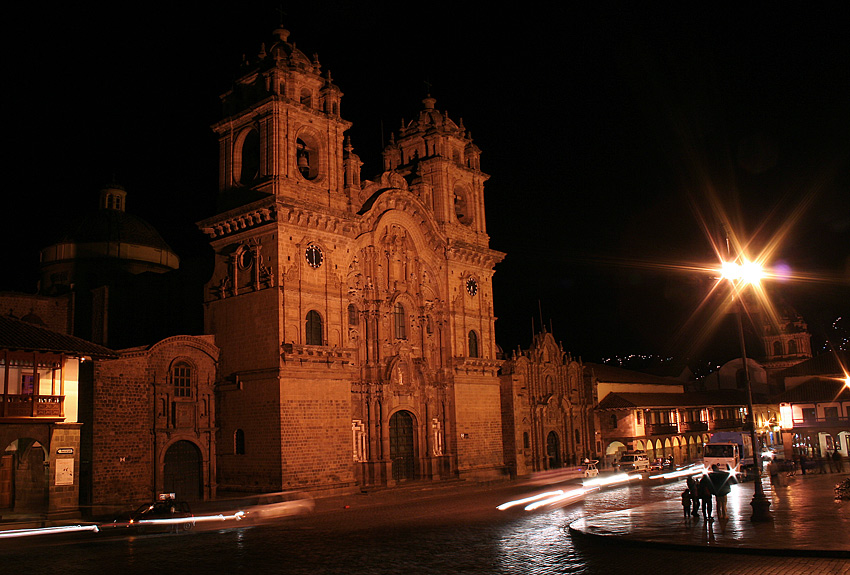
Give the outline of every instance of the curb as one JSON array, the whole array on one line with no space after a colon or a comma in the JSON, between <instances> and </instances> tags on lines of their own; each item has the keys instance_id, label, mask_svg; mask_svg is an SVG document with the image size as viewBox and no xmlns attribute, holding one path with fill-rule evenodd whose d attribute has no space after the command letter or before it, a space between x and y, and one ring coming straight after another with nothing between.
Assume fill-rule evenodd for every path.
<instances>
[{"instance_id":1,"label":"curb","mask_svg":"<svg viewBox=\"0 0 850 575\"><path fill-rule=\"evenodd\" d=\"M683 551L684 550L691 551L738 554L776 556L810 557L827 558L850 558L850 551L838 550L826 550L775 548L715 546L707 546L684 543L662 542L642 539L638 536L609 535L587 532L572 526L584 519L580 519L570 524L566 529L572 537L589 542L604 542L608 543L615 542L624 546L662 549Z\"/></svg>"}]
</instances>

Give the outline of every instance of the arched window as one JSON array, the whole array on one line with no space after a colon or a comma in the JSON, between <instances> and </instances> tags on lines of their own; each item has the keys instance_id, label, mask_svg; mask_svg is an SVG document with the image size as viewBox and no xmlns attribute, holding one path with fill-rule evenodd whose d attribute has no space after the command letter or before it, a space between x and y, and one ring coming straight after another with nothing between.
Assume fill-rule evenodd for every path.
<instances>
[{"instance_id":1,"label":"arched window","mask_svg":"<svg viewBox=\"0 0 850 575\"><path fill-rule=\"evenodd\" d=\"M234 453L238 455L245 455L245 435L243 429L237 429L234 433Z\"/></svg>"},{"instance_id":2,"label":"arched window","mask_svg":"<svg viewBox=\"0 0 850 575\"><path fill-rule=\"evenodd\" d=\"M465 225L469 225L472 223L473 219L471 212L471 206L469 200L469 193L465 187L459 184L454 188L454 202L455 214L459 222Z\"/></svg>"},{"instance_id":3,"label":"arched window","mask_svg":"<svg viewBox=\"0 0 850 575\"><path fill-rule=\"evenodd\" d=\"M530 447L530 442L529 433L527 432L523 432L523 445L524 449L529 449Z\"/></svg>"},{"instance_id":4,"label":"arched window","mask_svg":"<svg viewBox=\"0 0 850 575\"><path fill-rule=\"evenodd\" d=\"M773 351L774 355L782 355L782 349L781 342L779 341L775 341L773 347Z\"/></svg>"},{"instance_id":5,"label":"arched window","mask_svg":"<svg viewBox=\"0 0 850 575\"><path fill-rule=\"evenodd\" d=\"M191 383L192 377L192 368L187 362L177 362L172 366L171 375L172 385L174 389L174 395L177 397L192 397L192 387Z\"/></svg>"},{"instance_id":6,"label":"arched window","mask_svg":"<svg viewBox=\"0 0 850 575\"><path fill-rule=\"evenodd\" d=\"M349 304L348 309L348 318L349 326L357 326L359 321L358 310L354 304Z\"/></svg>"},{"instance_id":7,"label":"arched window","mask_svg":"<svg viewBox=\"0 0 850 575\"><path fill-rule=\"evenodd\" d=\"M468 335L468 357L475 358L479 357L479 353L478 338L477 333L473 330L471 330Z\"/></svg>"},{"instance_id":8,"label":"arched window","mask_svg":"<svg viewBox=\"0 0 850 575\"><path fill-rule=\"evenodd\" d=\"M618 428L617 427L618 423L616 414L612 413L610 416L610 425L612 429Z\"/></svg>"},{"instance_id":9,"label":"arched window","mask_svg":"<svg viewBox=\"0 0 850 575\"><path fill-rule=\"evenodd\" d=\"M312 94L310 90L306 88L303 88L300 93L300 102L303 106L312 107Z\"/></svg>"},{"instance_id":10,"label":"arched window","mask_svg":"<svg viewBox=\"0 0 850 575\"><path fill-rule=\"evenodd\" d=\"M314 310L312 310L307 313L306 319L305 340L307 345L323 345L323 330L322 319L319 313Z\"/></svg>"},{"instance_id":11,"label":"arched window","mask_svg":"<svg viewBox=\"0 0 850 575\"><path fill-rule=\"evenodd\" d=\"M580 445L581 444L580 433L579 429L575 429L574 432L575 439L575 443L576 445Z\"/></svg>"},{"instance_id":12,"label":"arched window","mask_svg":"<svg viewBox=\"0 0 850 575\"><path fill-rule=\"evenodd\" d=\"M395 304L393 315L394 319L395 337L398 339L407 339L405 316L405 307L399 302Z\"/></svg>"},{"instance_id":13,"label":"arched window","mask_svg":"<svg viewBox=\"0 0 850 575\"><path fill-rule=\"evenodd\" d=\"M788 343L788 353L792 355L796 355L798 353L797 348L797 344L796 340L790 340Z\"/></svg>"},{"instance_id":14,"label":"arched window","mask_svg":"<svg viewBox=\"0 0 850 575\"><path fill-rule=\"evenodd\" d=\"M308 180L315 180L319 174L319 149L317 140L309 134L304 133L296 139L296 156L297 168L301 176Z\"/></svg>"},{"instance_id":15,"label":"arched window","mask_svg":"<svg viewBox=\"0 0 850 575\"><path fill-rule=\"evenodd\" d=\"M244 185L252 185L259 176L260 160L260 140L258 132L252 129L245 137L242 142L240 150L240 169L239 182Z\"/></svg>"}]
</instances>

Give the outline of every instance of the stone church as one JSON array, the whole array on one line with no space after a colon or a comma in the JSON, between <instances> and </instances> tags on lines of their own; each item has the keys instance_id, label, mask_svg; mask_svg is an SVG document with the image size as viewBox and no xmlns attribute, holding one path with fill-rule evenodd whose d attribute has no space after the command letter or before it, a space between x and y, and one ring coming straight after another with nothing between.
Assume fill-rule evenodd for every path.
<instances>
[{"instance_id":1,"label":"stone church","mask_svg":"<svg viewBox=\"0 0 850 575\"><path fill-rule=\"evenodd\" d=\"M295 488L330 491L360 485L393 485L407 480L497 476L504 473L497 352L494 331L492 275L505 254L490 249L485 223L484 184L489 176L480 170L480 153L464 126L437 109L435 99L427 97L415 119L403 125L383 152L383 171L371 180L361 178L361 163L345 133L352 125L341 116L342 93L315 57L309 58L289 40L289 31L279 28L222 98L225 117L212 127L219 139L218 214L199 223L215 252L215 268L205 291L205 333L214 335L221 352L217 405L219 489L277 490Z\"/></svg>"},{"instance_id":2,"label":"stone church","mask_svg":"<svg viewBox=\"0 0 850 575\"><path fill-rule=\"evenodd\" d=\"M512 475L520 476L579 464L585 459L598 459L598 448L595 444L595 437L592 412L592 392L588 389L583 363L568 354L546 329L535 335L529 349L516 349L510 358L505 360L501 373L505 458Z\"/></svg>"}]
</instances>

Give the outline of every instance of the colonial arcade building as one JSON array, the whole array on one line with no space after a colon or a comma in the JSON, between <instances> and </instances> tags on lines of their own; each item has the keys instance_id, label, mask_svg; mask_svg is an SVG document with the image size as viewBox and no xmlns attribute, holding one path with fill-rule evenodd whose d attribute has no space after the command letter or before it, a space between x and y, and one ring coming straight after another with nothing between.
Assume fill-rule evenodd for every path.
<instances>
[{"instance_id":1,"label":"colonial arcade building","mask_svg":"<svg viewBox=\"0 0 850 575\"><path fill-rule=\"evenodd\" d=\"M344 134L351 124L340 116L342 93L321 66L290 43L288 31L279 28L223 98L226 117L212 127L219 138L219 214L199 223L215 251L215 270L205 292L205 324L221 349L221 383L218 395L218 474L220 488L279 490L288 488L337 489L359 484L387 484L419 478L480 477L504 472L491 278L503 254L489 248L484 209L484 184L488 177L480 170L478 149L463 126L438 110L430 96L414 120L402 126L383 152L383 171L372 180L361 180L361 162Z\"/></svg>"}]
</instances>

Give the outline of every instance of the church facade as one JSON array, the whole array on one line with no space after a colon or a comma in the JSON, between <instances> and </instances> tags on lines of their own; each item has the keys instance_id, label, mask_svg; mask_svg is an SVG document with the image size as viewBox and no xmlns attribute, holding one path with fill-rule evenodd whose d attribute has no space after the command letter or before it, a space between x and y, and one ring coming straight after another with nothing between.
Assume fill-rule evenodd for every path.
<instances>
[{"instance_id":1,"label":"church facade","mask_svg":"<svg viewBox=\"0 0 850 575\"><path fill-rule=\"evenodd\" d=\"M213 127L219 139L219 213L199 223L215 252L215 268L205 291L205 330L222 350L217 401L219 487L224 490L343 489L356 485L391 485L408 480L495 476L504 473L497 352L494 330L492 275L504 254L491 249L485 223L484 184L488 176L480 170L479 151L463 126L439 111L430 95L414 120L402 126L383 152L383 172L371 180L361 179L361 162L344 133L352 125L340 116L341 92L327 72L289 41L289 32L280 28L223 98L225 117Z\"/></svg>"},{"instance_id":2,"label":"church facade","mask_svg":"<svg viewBox=\"0 0 850 575\"><path fill-rule=\"evenodd\" d=\"M525 350L518 349L504 362L501 374L505 457L512 475L520 476L577 465L585 459L599 460L592 415L593 402L584 375L584 367L581 361L572 358L555 340L552 334L544 330L534 336L531 346Z\"/></svg>"}]
</instances>

